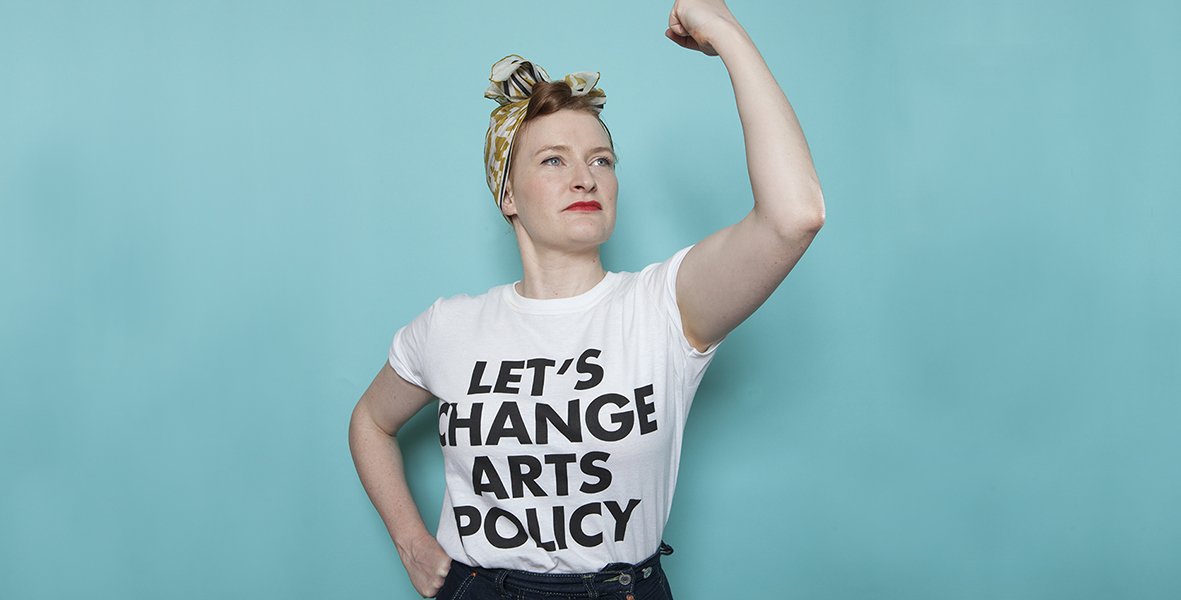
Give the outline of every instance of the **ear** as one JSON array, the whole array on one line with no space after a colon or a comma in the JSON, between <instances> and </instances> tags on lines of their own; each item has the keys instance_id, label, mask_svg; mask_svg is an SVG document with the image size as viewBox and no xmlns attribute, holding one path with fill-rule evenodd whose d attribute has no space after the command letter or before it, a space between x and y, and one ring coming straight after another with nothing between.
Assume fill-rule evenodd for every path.
<instances>
[{"instance_id":1,"label":"ear","mask_svg":"<svg viewBox=\"0 0 1181 600\"><path fill-rule=\"evenodd\" d=\"M506 180L504 191L504 196L501 205L501 211L507 218L517 214L517 210L513 201L512 187L511 182Z\"/></svg>"}]
</instances>

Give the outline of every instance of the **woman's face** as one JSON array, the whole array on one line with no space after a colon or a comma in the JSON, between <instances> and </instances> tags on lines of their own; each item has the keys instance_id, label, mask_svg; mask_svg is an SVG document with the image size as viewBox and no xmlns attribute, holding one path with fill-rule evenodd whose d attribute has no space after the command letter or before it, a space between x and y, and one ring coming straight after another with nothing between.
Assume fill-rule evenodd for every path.
<instances>
[{"instance_id":1,"label":"woman's face","mask_svg":"<svg viewBox=\"0 0 1181 600\"><path fill-rule=\"evenodd\" d=\"M615 171L615 158L607 132L594 115L585 111L563 110L529 121L516 137L502 209L505 215L517 217L515 226L518 236L526 235L534 246L570 250L580 250L601 245L610 237L614 227L618 186Z\"/></svg>"}]
</instances>

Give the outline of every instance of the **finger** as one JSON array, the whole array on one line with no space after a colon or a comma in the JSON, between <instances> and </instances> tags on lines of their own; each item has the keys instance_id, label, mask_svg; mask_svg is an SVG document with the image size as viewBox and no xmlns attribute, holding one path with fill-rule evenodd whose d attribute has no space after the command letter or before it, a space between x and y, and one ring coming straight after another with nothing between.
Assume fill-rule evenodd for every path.
<instances>
[{"instance_id":1,"label":"finger","mask_svg":"<svg viewBox=\"0 0 1181 600\"><path fill-rule=\"evenodd\" d=\"M674 42L680 46L685 47L684 38L675 34L670 30L666 30L665 34L667 38Z\"/></svg>"},{"instance_id":2,"label":"finger","mask_svg":"<svg viewBox=\"0 0 1181 600\"><path fill-rule=\"evenodd\" d=\"M684 36L678 36L670 30L666 30L666 37L684 48L691 50L701 51L701 48L697 44L693 38Z\"/></svg>"},{"instance_id":3,"label":"finger","mask_svg":"<svg viewBox=\"0 0 1181 600\"><path fill-rule=\"evenodd\" d=\"M430 584L425 591L429 592L429 595L425 594L423 596L430 598L434 598L442 588L445 582L445 578L440 578Z\"/></svg>"},{"instance_id":4,"label":"finger","mask_svg":"<svg viewBox=\"0 0 1181 600\"><path fill-rule=\"evenodd\" d=\"M686 29L679 21L674 14L670 14L669 26L668 28L678 35L681 36L688 36L688 33Z\"/></svg>"},{"instance_id":5,"label":"finger","mask_svg":"<svg viewBox=\"0 0 1181 600\"><path fill-rule=\"evenodd\" d=\"M689 38L675 34L671 29L667 29L665 33L666 37L680 45L685 46L685 40Z\"/></svg>"}]
</instances>

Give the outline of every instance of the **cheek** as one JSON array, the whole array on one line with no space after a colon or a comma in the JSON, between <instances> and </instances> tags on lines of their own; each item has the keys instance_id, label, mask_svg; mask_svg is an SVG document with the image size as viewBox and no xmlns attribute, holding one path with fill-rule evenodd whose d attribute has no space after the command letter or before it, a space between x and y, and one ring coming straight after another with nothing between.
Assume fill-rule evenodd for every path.
<instances>
[{"instance_id":1,"label":"cheek","mask_svg":"<svg viewBox=\"0 0 1181 600\"><path fill-rule=\"evenodd\" d=\"M618 191L618 182L616 177L613 175L604 179L603 186L605 190L609 191L610 196L614 199L617 197Z\"/></svg>"},{"instance_id":2,"label":"cheek","mask_svg":"<svg viewBox=\"0 0 1181 600\"><path fill-rule=\"evenodd\" d=\"M562 182L553 177L547 177L542 174L531 179L528 184L530 195L535 201L544 201L558 193L564 188Z\"/></svg>"},{"instance_id":3,"label":"cheek","mask_svg":"<svg viewBox=\"0 0 1181 600\"><path fill-rule=\"evenodd\" d=\"M522 172L515 175L513 182L513 188L518 199L527 202L529 199L537 197L540 191L545 187L540 176L536 173Z\"/></svg>"}]
</instances>

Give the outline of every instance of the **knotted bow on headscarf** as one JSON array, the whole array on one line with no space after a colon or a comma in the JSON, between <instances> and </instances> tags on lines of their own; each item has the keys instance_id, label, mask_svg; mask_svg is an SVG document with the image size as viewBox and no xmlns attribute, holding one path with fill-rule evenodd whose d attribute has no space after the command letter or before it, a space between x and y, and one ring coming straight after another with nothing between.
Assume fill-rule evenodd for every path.
<instances>
[{"instance_id":1,"label":"knotted bow on headscarf","mask_svg":"<svg viewBox=\"0 0 1181 600\"><path fill-rule=\"evenodd\" d=\"M487 182L498 208L501 204L515 135L525 115L534 85L540 81L552 81L543 68L517 55L509 55L492 65L490 84L485 93L485 97L495 100L500 106L492 111L489 128L486 135L485 153ZM598 72L580 72L567 75L562 80L571 87L573 95L590 97L596 111L601 111L605 103L605 92L596 87L599 77Z\"/></svg>"}]
</instances>

